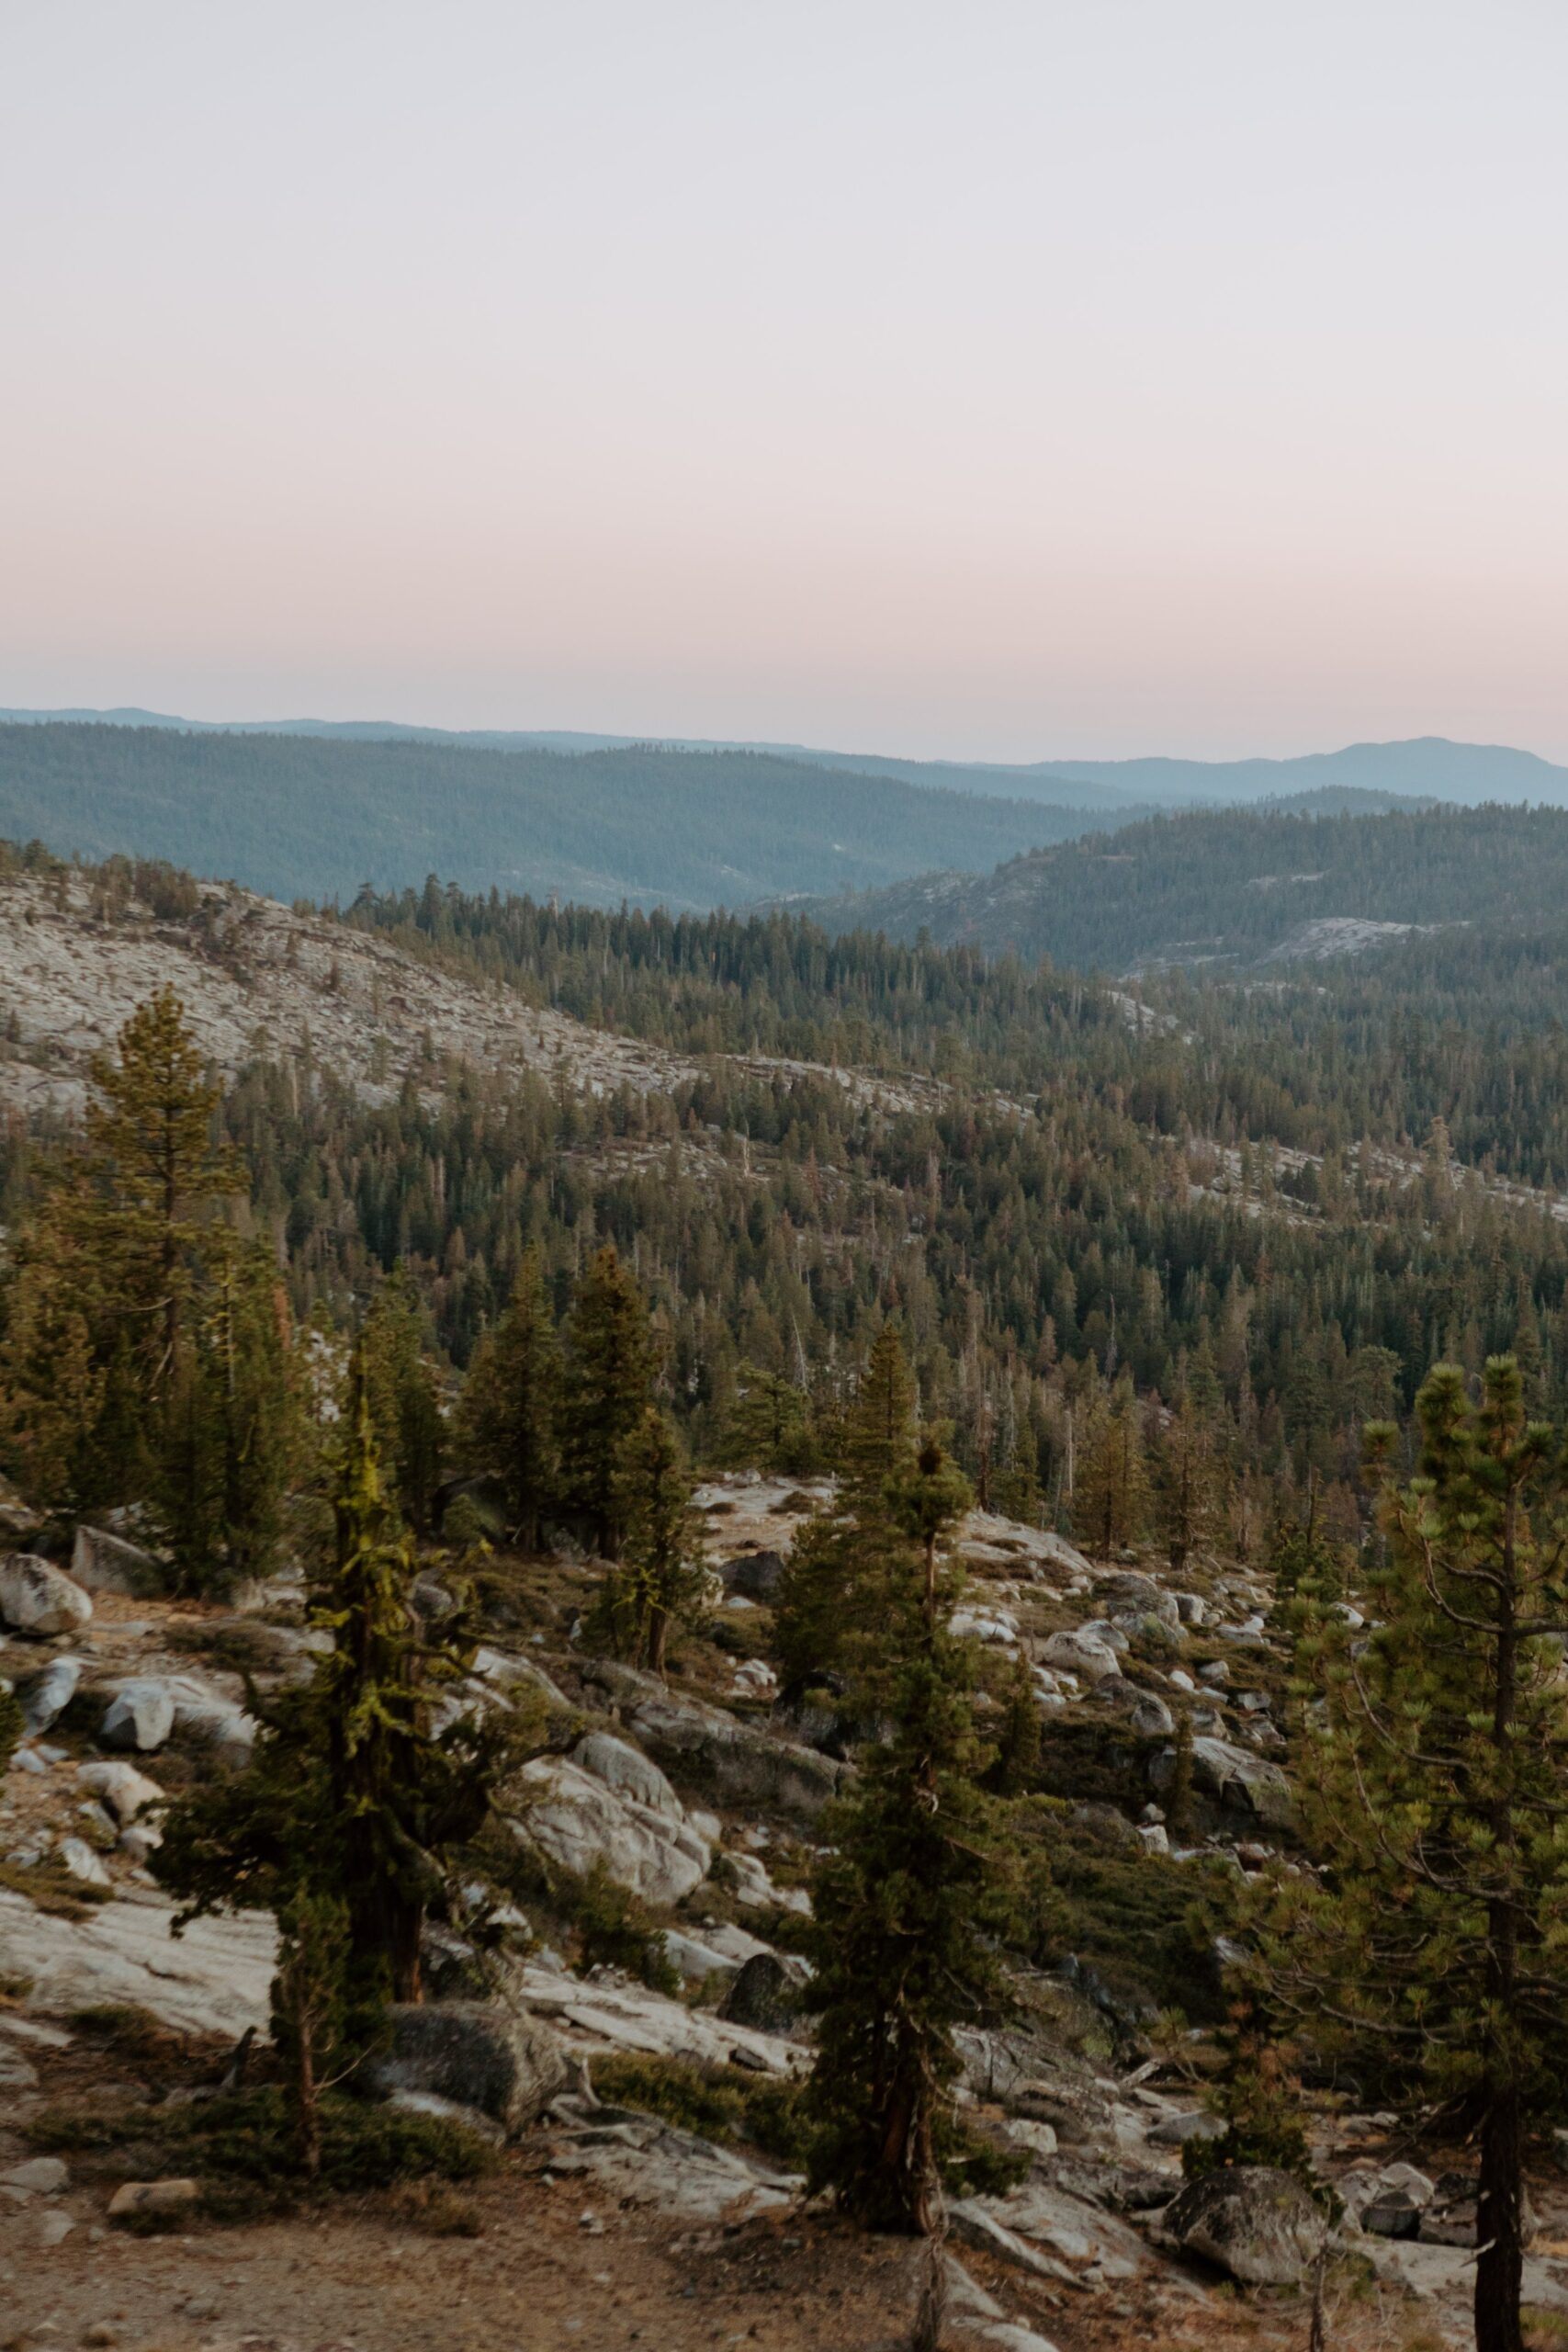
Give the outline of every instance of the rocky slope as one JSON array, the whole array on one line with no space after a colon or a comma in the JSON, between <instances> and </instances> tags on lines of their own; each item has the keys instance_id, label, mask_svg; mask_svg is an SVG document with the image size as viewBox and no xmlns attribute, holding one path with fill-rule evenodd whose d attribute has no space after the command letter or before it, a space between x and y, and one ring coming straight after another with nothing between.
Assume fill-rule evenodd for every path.
<instances>
[{"instance_id":1,"label":"rocky slope","mask_svg":"<svg viewBox=\"0 0 1568 2352\"><path fill-rule=\"evenodd\" d=\"M548 1007L527 1008L512 989L487 988L402 953L388 940L225 885L203 884L194 910L169 918L133 899L109 908L91 877L78 872L47 882L26 873L0 878L0 1106L25 1114L80 1113L90 1059L108 1047L136 1005L163 985L177 990L202 1048L227 1076L256 1057L291 1064L303 1084L313 1071L331 1072L374 1103L394 1099L409 1079L432 1094L457 1068L535 1075L592 1093L665 1091L697 1076L696 1061L586 1025ZM812 1069L887 1110L908 1109L940 1091L931 1082ZM807 1065L757 1058L744 1068L802 1073Z\"/></svg>"},{"instance_id":2,"label":"rocky slope","mask_svg":"<svg viewBox=\"0 0 1568 2352\"><path fill-rule=\"evenodd\" d=\"M702 1488L712 1604L663 1682L583 1651L578 1632L600 1570L579 1557L500 1566L485 1594L491 1625L464 1705L529 1708L556 1736L508 1794L491 1883L473 1885L428 1951L431 2003L401 2018L376 2087L418 2112L460 2112L507 2152L476 2209L489 2251L465 2266L487 2314L509 2278L551 2314L531 2344L627 2343L659 2309L661 2344L760 2339L781 2346L887 2344L919 2289L907 2259L837 2234L785 2163L745 2138L714 2138L605 2091L616 2066L687 2063L723 2081L787 2084L811 2063L791 1941L827 1804L847 1767L840 1725L779 1698L768 1659L771 1600L798 1523L825 1490L739 1475ZM185 2259L103 2237L120 2168L86 2154L39 2171L28 2124L61 2098L146 2106L217 2079L238 2036L266 2022L272 1930L259 1917L202 1922L179 1939L144 1864L160 1794L243 1758L251 1734L241 1669L263 1686L308 1672L315 1642L286 1577L221 1608L168 1598L156 1562L108 1531L80 1530L71 1560L33 1564L25 1513L6 1504L12 1551L0 1566L1 1671L23 1698L30 1727L0 1792L0 2074L9 2095L0 2149L0 2271L30 2328L53 2313L166 2345L174 2296L213 2308L233 2333L325 2341L349 2325L326 2278L289 2288L276 2267L296 2229L191 2222ZM1219 2278L1292 2284L1317 2224L1313 2211L1180 2198L1180 2144L1209 2125L1191 2065L1159 2039L1150 2000L1073 1954L1059 1968L1021 1976L1021 2018L965 2040L965 2099L976 2122L1029 2163L1021 2186L953 2206L949 2247L953 2344L1078 2346L1226 2341L1236 2306L1214 2298ZM1054 1533L978 1512L964 1524L964 1627L994 1661L1026 1661L1060 1795L1061 1837L1147 1887L1151 1935L1163 1891L1260 1867L1291 1838L1280 1669L1262 1582L1208 1559L1178 1586L1150 1559L1098 1568ZM1467 2288L1465 2188L1404 2164L1393 2120L1328 2105L1314 2115L1320 2166L1339 2187L1363 2286L1337 2342L1383 2342L1366 2323L1414 2294L1439 2329L1460 2328ZM662 1991L613 1968L572 1966L573 1918L560 1894L596 1866L644 1902L679 1984ZM379 2341L430 2341L449 2257L421 2256L429 2293L394 2296ZM1193 1716L1194 1813L1179 1835L1163 1816L1177 1707ZM368 2286L391 2208L318 2239ZM104 2054L104 2019L141 2014L185 2038L154 2081L141 2035ZM1531 2296L1568 2311L1549 2181ZM232 2262L245 2284L211 2293L213 2269ZM742 2273L773 2283L748 2305ZM423 1604L441 1606L437 1560Z\"/></svg>"}]
</instances>

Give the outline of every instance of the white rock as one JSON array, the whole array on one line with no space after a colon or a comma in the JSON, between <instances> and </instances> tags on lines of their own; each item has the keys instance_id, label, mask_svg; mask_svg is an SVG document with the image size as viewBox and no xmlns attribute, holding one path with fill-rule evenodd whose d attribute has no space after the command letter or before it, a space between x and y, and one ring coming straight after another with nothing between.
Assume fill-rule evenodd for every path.
<instances>
[{"instance_id":1,"label":"white rock","mask_svg":"<svg viewBox=\"0 0 1568 2352\"><path fill-rule=\"evenodd\" d=\"M178 1939L170 1935L174 1906L151 1895L97 1905L88 1920L70 1921L39 1910L25 1898L0 1888L0 1945L8 1969L32 1979L31 2000L41 2012L63 2015L80 2008L111 2003L143 2007L176 2030L238 2037L247 2026L266 2028L276 1939L270 1915L251 1913L194 1920Z\"/></svg>"},{"instance_id":2,"label":"white rock","mask_svg":"<svg viewBox=\"0 0 1568 2352\"><path fill-rule=\"evenodd\" d=\"M165 1683L152 1679L131 1679L121 1685L112 1700L100 1726L99 1739L109 1747L152 1752L166 1743L175 1726L175 1702Z\"/></svg>"},{"instance_id":3,"label":"white rock","mask_svg":"<svg viewBox=\"0 0 1568 2352\"><path fill-rule=\"evenodd\" d=\"M0 1561L0 1620L16 1631L41 1637L71 1634L91 1621L94 1612L91 1599L67 1574L41 1557L17 1553Z\"/></svg>"},{"instance_id":4,"label":"white rock","mask_svg":"<svg viewBox=\"0 0 1568 2352\"><path fill-rule=\"evenodd\" d=\"M164 1793L158 1783L126 1761L91 1761L78 1768L78 1782L100 1799L122 1826L129 1825L146 1806L163 1803Z\"/></svg>"},{"instance_id":5,"label":"white rock","mask_svg":"<svg viewBox=\"0 0 1568 2352\"><path fill-rule=\"evenodd\" d=\"M1060 1631L1051 1635L1043 1645L1043 1658L1050 1666L1074 1673L1093 1684L1121 1673L1120 1662L1112 1645L1082 1629Z\"/></svg>"},{"instance_id":6,"label":"white rock","mask_svg":"<svg viewBox=\"0 0 1568 2352\"><path fill-rule=\"evenodd\" d=\"M572 1751L573 1761L610 1788L677 1822L684 1818L682 1804L663 1772L636 1747L609 1734L594 1732L582 1738Z\"/></svg>"},{"instance_id":7,"label":"white rock","mask_svg":"<svg viewBox=\"0 0 1568 2352\"><path fill-rule=\"evenodd\" d=\"M54 1658L28 1686L22 1698L25 1723L29 1735L38 1736L51 1729L74 1696L81 1675L81 1662L73 1657L62 1656Z\"/></svg>"},{"instance_id":8,"label":"white rock","mask_svg":"<svg viewBox=\"0 0 1568 2352\"><path fill-rule=\"evenodd\" d=\"M525 1767L520 1778L532 1798L512 1823L515 1833L561 1867L583 1876L601 1861L612 1879L657 1906L677 1904L707 1875L712 1851L678 1810L674 1816L613 1788L571 1759L538 1758Z\"/></svg>"},{"instance_id":9,"label":"white rock","mask_svg":"<svg viewBox=\"0 0 1568 2352\"><path fill-rule=\"evenodd\" d=\"M107 1887L110 1883L109 1874L100 1856L83 1839L74 1836L62 1838L58 1849L60 1860L71 1876L85 1884Z\"/></svg>"}]
</instances>

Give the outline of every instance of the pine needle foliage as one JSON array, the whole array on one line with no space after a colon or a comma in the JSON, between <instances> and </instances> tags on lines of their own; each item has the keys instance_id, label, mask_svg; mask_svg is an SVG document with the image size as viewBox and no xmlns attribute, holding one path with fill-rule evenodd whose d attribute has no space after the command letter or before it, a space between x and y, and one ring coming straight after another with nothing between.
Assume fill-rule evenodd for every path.
<instances>
[{"instance_id":1,"label":"pine needle foliage","mask_svg":"<svg viewBox=\"0 0 1568 2352\"><path fill-rule=\"evenodd\" d=\"M1568 2085L1562 1983L1568 1956L1568 1815L1562 1801L1568 1713L1561 1655L1568 1626L1568 1478L1554 1432L1527 1419L1517 1363L1489 1360L1474 1404L1458 1366L1438 1365L1419 1395L1420 1474L1402 1488L1390 1473L1393 1429L1369 1429L1370 1453L1385 1476L1382 1513L1388 1563L1373 1578L1374 1629L1357 1635L1331 1610L1308 1607L1297 1654L1318 1705L1307 1711L1299 1792L1304 1836L1326 1869L1323 1883L1280 1881L1265 1920L1264 1960L1272 1998L1307 2030L1382 2053L1385 2075L1473 2120L1482 2147L1474 2324L1479 2352L1519 2352L1523 2138L1530 2120L1562 2115Z\"/></svg>"}]
</instances>

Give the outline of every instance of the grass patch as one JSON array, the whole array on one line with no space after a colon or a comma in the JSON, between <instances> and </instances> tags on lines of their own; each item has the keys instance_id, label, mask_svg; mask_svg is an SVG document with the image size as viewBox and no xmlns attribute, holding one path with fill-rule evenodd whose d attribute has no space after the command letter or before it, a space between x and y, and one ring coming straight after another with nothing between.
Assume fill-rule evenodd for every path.
<instances>
[{"instance_id":1,"label":"grass patch","mask_svg":"<svg viewBox=\"0 0 1568 2352\"><path fill-rule=\"evenodd\" d=\"M78 1923L90 1917L96 1905L112 1899L112 1889L90 1886L73 1878L58 1858L50 1855L33 1866L0 1861L0 1887L25 1897L40 1912Z\"/></svg>"},{"instance_id":2,"label":"grass patch","mask_svg":"<svg viewBox=\"0 0 1568 2352\"><path fill-rule=\"evenodd\" d=\"M220 2219L240 2220L295 2205L305 2191L282 2094L275 2087L265 2087L168 2109L134 2108L107 2112L58 2105L47 2109L25 2127L29 2143L42 2152L86 2156L107 2177L123 2169L115 2157L131 2157L131 2177L152 2158L163 2175L192 2176L203 2183L205 2207ZM321 2190L351 2195L416 2180L472 2181L494 2169L494 2153L484 2140L450 2120L364 2103L340 2094L322 2100Z\"/></svg>"},{"instance_id":3,"label":"grass patch","mask_svg":"<svg viewBox=\"0 0 1568 2352\"><path fill-rule=\"evenodd\" d=\"M800 2083L733 2066L698 2064L671 2058L619 2053L593 2059L591 2075L595 2093L607 2103L644 2112L717 2143L739 2143L757 2147L778 2161L797 2167L805 2164L809 2137Z\"/></svg>"},{"instance_id":4,"label":"grass patch","mask_svg":"<svg viewBox=\"0 0 1568 2352\"><path fill-rule=\"evenodd\" d=\"M184 2038L172 2031L152 2012L135 2004L98 2004L69 2012L67 2021L73 2030L127 2058L146 2061L163 2058L181 2045Z\"/></svg>"}]
</instances>

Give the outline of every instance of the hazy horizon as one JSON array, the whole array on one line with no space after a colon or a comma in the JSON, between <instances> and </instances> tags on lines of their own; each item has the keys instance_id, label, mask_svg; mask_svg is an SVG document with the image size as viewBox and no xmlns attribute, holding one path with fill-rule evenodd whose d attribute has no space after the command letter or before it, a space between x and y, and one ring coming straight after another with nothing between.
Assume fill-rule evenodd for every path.
<instances>
[{"instance_id":1,"label":"hazy horizon","mask_svg":"<svg viewBox=\"0 0 1568 2352\"><path fill-rule=\"evenodd\" d=\"M287 0L262 16L166 0L138 9L15 0L0 27L0 287L11 351L0 386L0 702L21 707L138 705L196 718L389 716L413 725L771 741L953 761L1281 757L1429 734L1568 757L1568 481L1560 447L1568 327L1553 298L1568 253L1556 119L1568 62L1568 17L1533 6L1327 5L1307 17L1228 0L941 7L878 0L736 12L709 0L588 0L572 11Z\"/></svg>"}]
</instances>

